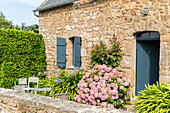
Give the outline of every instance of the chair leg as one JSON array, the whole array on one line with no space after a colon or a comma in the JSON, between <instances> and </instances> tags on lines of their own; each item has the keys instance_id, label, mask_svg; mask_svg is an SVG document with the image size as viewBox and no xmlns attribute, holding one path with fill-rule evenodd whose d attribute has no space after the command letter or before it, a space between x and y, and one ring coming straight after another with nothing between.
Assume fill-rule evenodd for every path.
<instances>
[{"instance_id":1,"label":"chair leg","mask_svg":"<svg viewBox=\"0 0 170 113\"><path fill-rule=\"evenodd\" d=\"M34 94L36 94L38 92L34 90Z\"/></svg>"}]
</instances>

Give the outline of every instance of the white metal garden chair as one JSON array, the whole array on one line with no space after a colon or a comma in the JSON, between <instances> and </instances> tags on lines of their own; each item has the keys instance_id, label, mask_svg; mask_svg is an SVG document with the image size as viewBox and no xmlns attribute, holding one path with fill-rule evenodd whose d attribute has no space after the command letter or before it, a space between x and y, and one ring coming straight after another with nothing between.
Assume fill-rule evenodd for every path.
<instances>
[{"instance_id":1,"label":"white metal garden chair","mask_svg":"<svg viewBox=\"0 0 170 113\"><path fill-rule=\"evenodd\" d=\"M37 89L38 87L39 82L39 78L35 77L29 77L28 84L27 88L24 89L27 91L31 91L32 94L33 90L35 94L38 92L33 89ZM30 87L30 83L36 83L36 87Z\"/></svg>"},{"instance_id":2,"label":"white metal garden chair","mask_svg":"<svg viewBox=\"0 0 170 113\"><path fill-rule=\"evenodd\" d=\"M14 88L13 86L14 90L22 92L25 92L25 89L23 89L27 87L27 78L19 78L19 80L18 78L19 82L17 86L15 81L15 85Z\"/></svg>"}]
</instances>

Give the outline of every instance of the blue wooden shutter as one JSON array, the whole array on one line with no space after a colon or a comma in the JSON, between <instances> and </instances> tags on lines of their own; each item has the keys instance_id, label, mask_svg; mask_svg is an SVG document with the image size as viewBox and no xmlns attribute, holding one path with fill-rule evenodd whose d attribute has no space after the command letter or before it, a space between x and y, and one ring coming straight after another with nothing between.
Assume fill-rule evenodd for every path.
<instances>
[{"instance_id":1,"label":"blue wooden shutter","mask_svg":"<svg viewBox=\"0 0 170 113\"><path fill-rule=\"evenodd\" d=\"M57 66L67 67L66 66L66 57L65 59L66 55L66 43L64 38L61 38L57 37Z\"/></svg>"},{"instance_id":2,"label":"blue wooden shutter","mask_svg":"<svg viewBox=\"0 0 170 113\"><path fill-rule=\"evenodd\" d=\"M76 67L81 67L81 38L80 37L76 37L75 35L74 40L73 53L73 58L74 56L73 60L74 59L73 65Z\"/></svg>"}]
</instances>

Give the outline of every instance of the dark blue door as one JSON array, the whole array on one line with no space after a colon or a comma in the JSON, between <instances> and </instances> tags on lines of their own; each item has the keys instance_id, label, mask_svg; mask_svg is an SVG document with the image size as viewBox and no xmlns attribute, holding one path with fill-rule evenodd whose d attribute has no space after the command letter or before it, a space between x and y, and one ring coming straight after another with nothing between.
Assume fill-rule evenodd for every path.
<instances>
[{"instance_id":1,"label":"dark blue door","mask_svg":"<svg viewBox=\"0 0 170 113\"><path fill-rule=\"evenodd\" d=\"M159 56L160 40L160 36L158 32L144 32L137 35L136 56L136 95L140 95L138 93L138 91L145 89L145 84L152 84L157 82L155 81L159 81Z\"/></svg>"}]
</instances>

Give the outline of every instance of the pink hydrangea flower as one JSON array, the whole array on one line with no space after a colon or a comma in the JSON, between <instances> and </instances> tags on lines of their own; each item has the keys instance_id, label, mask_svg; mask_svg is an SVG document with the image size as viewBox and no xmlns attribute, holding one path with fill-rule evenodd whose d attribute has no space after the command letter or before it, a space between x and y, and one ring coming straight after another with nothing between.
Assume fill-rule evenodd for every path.
<instances>
[{"instance_id":1,"label":"pink hydrangea flower","mask_svg":"<svg viewBox=\"0 0 170 113\"><path fill-rule=\"evenodd\" d=\"M98 72L98 75L101 76L102 76L102 72Z\"/></svg>"},{"instance_id":2,"label":"pink hydrangea flower","mask_svg":"<svg viewBox=\"0 0 170 113\"><path fill-rule=\"evenodd\" d=\"M81 98L85 99L86 98L85 94L82 94Z\"/></svg>"},{"instance_id":3,"label":"pink hydrangea flower","mask_svg":"<svg viewBox=\"0 0 170 113\"><path fill-rule=\"evenodd\" d=\"M81 103L81 98L79 96L77 99L78 104L79 103Z\"/></svg>"},{"instance_id":4,"label":"pink hydrangea flower","mask_svg":"<svg viewBox=\"0 0 170 113\"><path fill-rule=\"evenodd\" d=\"M84 91L86 93L90 92L89 91L89 88L85 88Z\"/></svg>"},{"instance_id":5,"label":"pink hydrangea flower","mask_svg":"<svg viewBox=\"0 0 170 113\"><path fill-rule=\"evenodd\" d=\"M97 92L95 94L94 92L94 97L97 98L99 97L97 96L99 96Z\"/></svg>"},{"instance_id":6,"label":"pink hydrangea flower","mask_svg":"<svg viewBox=\"0 0 170 113\"><path fill-rule=\"evenodd\" d=\"M113 69L110 67L106 68L105 69L106 72L109 72Z\"/></svg>"},{"instance_id":7,"label":"pink hydrangea flower","mask_svg":"<svg viewBox=\"0 0 170 113\"><path fill-rule=\"evenodd\" d=\"M92 82L93 80L93 78L89 78L85 80L87 80L87 82Z\"/></svg>"},{"instance_id":8,"label":"pink hydrangea flower","mask_svg":"<svg viewBox=\"0 0 170 113\"><path fill-rule=\"evenodd\" d=\"M86 97L90 96L88 95L90 94L85 94Z\"/></svg>"},{"instance_id":9,"label":"pink hydrangea flower","mask_svg":"<svg viewBox=\"0 0 170 113\"><path fill-rule=\"evenodd\" d=\"M123 105L124 101L123 100L120 101Z\"/></svg>"},{"instance_id":10,"label":"pink hydrangea flower","mask_svg":"<svg viewBox=\"0 0 170 113\"><path fill-rule=\"evenodd\" d=\"M126 81L126 77L123 77L122 80L125 81Z\"/></svg>"},{"instance_id":11,"label":"pink hydrangea flower","mask_svg":"<svg viewBox=\"0 0 170 113\"><path fill-rule=\"evenodd\" d=\"M128 79L127 80L127 81L130 85L130 80Z\"/></svg>"},{"instance_id":12,"label":"pink hydrangea flower","mask_svg":"<svg viewBox=\"0 0 170 113\"><path fill-rule=\"evenodd\" d=\"M101 104L102 103L98 103L96 104L100 106Z\"/></svg>"},{"instance_id":13,"label":"pink hydrangea flower","mask_svg":"<svg viewBox=\"0 0 170 113\"><path fill-rule=\"evenodd\" d=\"M90 98L93 100L96 98L92 95L90 95Z\"/></svg>"},{"instance_id":14,"label":"pink hydrangea flower","mask_svg":"<svg viewBox=\"0 0 170 113\"><path fill-rule=\"evenodd\" d=\"M111 71L109 74L109 78L110 76L111 78L115 76L114 75Z\"/></svg>"},{"instance_id":15,"label":"pink hydrangea flower","mask_svg":"<svg viewBox=\"0 0 170 113\"><path fill-rule=\"evenodd\" d=\"M97 99L97 102L100 103L100 99Z\"/></svg>"},{"instance_id":16,"label":"pink hydrangea flower","mask_svg":"<svg viewBox=\"0 0 170 113\"><path fill-rule=\"evenodd\" d=\"M77 101L77 99L79 95L78 95L73 99L76 101Z\"/></svg>"},{"instance_id":17,"label":"pink hydrangea flower","mask_svg":"<svg viewBox=\"0 0 170 113\"><path fill-rule=\"evenodd\" d=\"M83 76L82 80L86 80L84 79L87 77Z\"/></svg>"},{"instance_id":18,"label":"pink hydrangea flower","mask_svg":"<svg viewBox=\"0 0 170 113\"><path fill-rule=\"evenodd\" d=\"M97 89L101 89L101 85L99 85L98 84Z\"/></svg>"},{"instance_id":19,"label":"pink hydrangea flower","mask_svg":"<svg viewBox=\"0 0 170 113\"><path fill-rule=\"evenodd\" d=\"M106 84L104 83L102 84L101 85L102 88L106 87Z\"/></svg>"},{"instance_id":20,"label":"pink hydrangea flower","mask_svg":"<svg viewBox=\"0 0 170 113\"><path fill-rule=\"evenodd\" d=\"M117 82L119 83L124 81L123 80L119 78L117 78Z\"/></svg>"},{"instance_id":21,"label":"pink hydrangea flower","mask_svg":"<svg viewBox=\"0 0 170 113\"><path fill-rule=\"evenodd\" d=\"M128 88L123 86L129 86L131 80L127 79L121 75L117 75L117 70L115 69L111 70L113 69L111 67L107 67L104 63L104 65L95 65L92 70L92 71L86 74L83 78L78 84L77 86L81 89L77 91L78 94L79 95L74 98L76 102L87 104L95 105L99 105L104 107L108 107L113 108L118 106L116 106L112 105L112 103L108 101L105 101L109 98L114 99L114 101L124 103L123 99L121 96L119 101L119 95L118 91L121 91L118 89ZM119 87L118 88L118 83L121 83L121 86ZM129 98L125 96L124 99L126 100ZM115 83L111 83L112 79ZM95 71L97 72L99 73L95 73ZM116 78L116 81L114 81L115 80ZM124 95L126 95L125 93ZM108 102L108 106L107 104ZM120 101L121 100L123 101Z\"/></svg>"},{"instance_id":22,"label":"pink hydrangea flower","mask_svg":"<svg viewBox=\"0 0 170 113\"><path fill-rule=\"evenodd\" d=\"M106 80L102 80L101 83L104 84L106 83Z\"/></svg>"},{"instance_id":23,"label":"pink hydrangea flower","mask_svg":"<svg viewBox=\"0 0 170 113\"><path fill-rule=\"evenodd\" d=\"M103 95L107 94L107 90L105 89L103 89L102 92Z\"/></svg>"},{"instance_id":24,"label":"pink hydrangea flower","mask_svg":"<svg viewBox=\"0 0 170 113\"><path fill-rule=\"evenodd\" d=\"M109 75L105 75L104 78L105 80L109 80L110 76L109 78Z\"/></svg>"},{"instance_id":25,"label":"pink hydrangea flower","mask_svg":"<svg viewBox=\"0 0 170 113\"><path fill-rule=\"evenodd\" d=\"M114 105L110 104L109 103L107 107L110 108L114 108Z\"/></svg>"},{"instance_id":26,"label":"pink hydrangea flower","mask_svg":"<svg viewBox=\"0 0 170 113\"><path fill-rule=\"evenodd\" d=\"M122 83L122 86L125 86L125 83Z\"/></svg>"},{"instance_id":27,"label":"pink hydrangea flower","mask_svg":"<svg viewBox=\"0 0 170 113\"><path fill-rule=\"evenodd\" d=\"M96 105L96 102L94 101L92 101L92 105Z\"/></svg>"},{"instance_id":28,"label":"pink hydrangea flower","mask_svg":"<svg viewBox=\"0 0 170 113\"><path fill-rule=\"evenodd\" d=\"M118 85L116 83L114 87L117 88L118 88Z\"/></svg>"},{"instance_id":29,"label":"pink hydrangea flower","mask_svg":"<svg viewBox=\"0 0 170 113\"><path fill-rule=\"evenodd\" d=\"M80 91L80 90L76 92L80 95L84 94L83 93L83 91Z\"/></svg>"},{"instance_id":30,"label":"pink hydrangea flower","mask_svg":"<svg viewBox=\"0 0 170 113\"><path fill-rule=\"evenodd\" d=\"M112 72L115 76L117 74L117 70L115 69L113 69Z\"/></svg>"},{"instance_id":31,"label":"pink hydrangea flower","mask_svg":"<svg viewBox=\"0 0 170 113\"><path fill-rule=\"evenodd\" d=\"M102 93L98 93L98 97L101 98L102 97Z\"/></svg>"},{"instance_id":32,"label":"pink hydrangea flower","mask_svg":"<svg viewBox=\"0 0 170 113\"><path fill-rule=\"evenodd\" d=\"M123 78L123 75L121 74L117 77Z\"/></svg>"},{"instance_id":33,"label":"pink hydrangea flower","mask_svg":"<svg viewBox=\"0 0 170 113\"><path fill-rule=\"evenodd\" d=\"M84 76L87 78L89 77L90 73L88 73Z\"/></svg>"},{"instance_id":34,"label":"pink hydrangea flower","mask_svg":"<svg viewBox=\"0 0 170 113\"><path fill-rule=\"evenodd\" d=\"M112 96L111 99L118 99L118 96Z\"/></svg>"},{"instance_id":35,"label":"pink hydrangea flower","mask_svg":"<svg viewBox=\"0 0 170 113\"><path fill-rule=\"evenodd\" d=\"M84 103L86 103L86 101L84 100L81 101Z\"/></svg>"},{"instance_id":36,"label":"pink hydrangea flower","mask_svg":"<svg viewBox=\"0 0 170 113\"><path fill-rule=\"evenodd\" d=\"M120 89L123 89L124 87L125 86L120 86Z\"/></svg>"},{"instance_id":37,"label":"pink hydrangea flower","mask_svg":"<svg viewBox=\"0 0 170 113\"><path fill-rule=\"evenodd\" d=\"M116 85L114 83L110 83L110 86L113 87Z\"/></svg>"},{"instance_id":38,"label":"pink hydrangea flower","mask_svg":"<svg viewBox=\"0 0 170 113\"><path fill-rule=\"evenodd\" d=\"M117 76L115 75L112 77L117 78Z\"/></svg>"},{"instance_id":39,"label":"pink hydrangea flower","mask_svg":"<svg viewBox=\"0 0 170 113\"><path fill-rule=\"evenodd\" d=\"M95 76L94 75L94 80L97 81L99 80L99 77Z\"/></svg>"},{"instance_id":40,"label":"pink hydrangea flower","mask_svg":"<svg viewBox=\"0 0 170 113\"><path fill-rule=\"evenodd\" d=\"M101 73L105 72L102 68Z\"/></svg>"},{"instance_id":41,"label":"pink hydrangea flower","mask_svg":"<svg viewBox=\"0 0 170 113\"><path fill-rule=\"evenodd\" d=\"M103 83L99 82L96 84L100 85Z\"/></svg>"},{"instance_id":42,"label":"pink hydrangea flower","mask_svg":"<svg viewBox=\"0 0 170 113\"><path fill-rule=\"evenodd\" d=\"M129 99L127 98L129 97L125 96L125 100Z\"/></svg>"},{"instance_id":43,"label":"pink hydrangea flower","mask_svg":"<svg viewBox=\"0 0 170 113\"><path fill-rule=\"evenodd\" d=\"M117 91L118 87L114 87L113 90Z\"/></svg>"},{"instance_id":44,"label":"pink hydrangea flower","mask_svg":"<svg viewBox=\"0 0 170 113\"><path fill-rule=\"evenodd\" d=\"M94 91L92 90L90 90L90 95L93 95L94 93Z\"/></svg>"},{"instance_id":45,"label":"pink hydrangea flower","mask_svg":"<svg viewBox=\"0 0 170 113\"><path fill-rule=\"evenodd\" d=\"M107 107L107 103L106 102L102 102L101 105L103 107Z\"/></svg>"},{"instance_id":46,"label":"pink hydrangea flower","mask_svg":"<svg viewBox=\"0 0 170 113\"><path fill-rule=\"evenodd\" d=\"M110 89L109 94L111 94L115 95L117 92L115 90L111 90Z\"/></svg>"},{"instance_id":47,"label":"pink hydrangea flower","mask_svg":"<svg viewBox=\"0 0 170 113\"><path fill-rule=\"evenodd\" d=\"M126 82L125 81L124 86L129 86L129 84L130 83Z\"/></svg>"},{"instance_id":48,"label":"pink hydrangea flower","mask_svg":"<svg viewBox=\"0 0 170 113\"><path fill-rule=\"evenodd\" d=\"M105 100L108 99L109 95L108 97L108 94L107 94L103 96Z\"/></svg>"},{"instance_id":49,"label":"pink hydrangea flower","mask_svg":"<svg viewBox=\"0 0 170 113\"><path fill-rule=\"evenodd\" d=\"M108 89L109 88L112 86L110 84L106 84Z\"/></svg>"},{"instance_id":50,"label":"pink hydrangea flower","mask_svg":"<svg viewBox=\"0 0 170 113\"><path fill-rule=\"evenodd\" d=\"M85 89L81 87L80 90L83 91Z\"/></svg>"},{"instance_id":51,"label":"pink hydrangea flower","mask_svg":"<svg viewBox=\"0 0 170 113\"><path fill-rule=\"evenodd\" d=\"M102 67L102 69L106 68L108 67L104 64L100 66Z\"/></svg>"},{"instance_id":52,"label":"pink hydrangea flower","mask_svg":"<svg viewBox=\"0 0 170 113\"><path fill-rule=\"evenodd\" d=\"M105 80L105 78L101 76L99 77L100 79L100 81Z\"/></svg>"}]
</instances>

